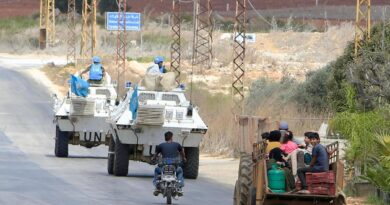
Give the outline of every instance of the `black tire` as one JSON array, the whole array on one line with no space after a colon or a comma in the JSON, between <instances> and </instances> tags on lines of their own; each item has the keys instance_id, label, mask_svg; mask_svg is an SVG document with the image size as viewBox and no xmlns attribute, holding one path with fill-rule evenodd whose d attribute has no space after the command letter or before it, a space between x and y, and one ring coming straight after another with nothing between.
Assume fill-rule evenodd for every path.
<instances>
[{"instance_id":1,"label":"black tire","mask_svg":"<svg viewBox=\"0 0 390 205\"><path fill-rule=\"evenodd\" d=\"M171 188L167 188L166 193L166 202L167 204L171 204L172 202L172 192Z\"/></svg>"},{"instance_id":2,"label":"black tire","mask_svg":"<svg viewBox=\"0 0 390 205\"><path fill-rule=\"evenodd\" d=\"M114 163L114 167L113 172L115 176L127 176L128 172L129 158L129 146L120 142L118 138L116 138L115 145Z\"/></svg>"},{"instance_id":3,"label":"black tire","mask_svg":"<svg viewBox=\"0 0 390 205\"><path fill-rule=\"evenodd\" d=\"M250 202L249 205L256 205L256 188L253 186L251 186L249 194L250 198Z\"/></svg>"},{"instance_id":4,"label":"black tire","mask_svg":"<svg viewBox=\"0 0 390 205\"><path fill-rule=\"evenodd\" d=\"M197 147L186 147L184 149L187 160L183 167L184 177L190 179L197 179L198 175L199 167L199 148Z\"/></svg>"},{"instance_id":5,"label":"black tire","mask_svg":"<svg viewBox=\"0 0 390 205\"><path fill-rule=\"evenodd\" d=\"M341 194L337 196L335 200L335 205L346 205L347 203L346 204L346 200L344 196L344 195Z\"/></svg>"},{"instance_id":6,"label":"black tire","mask_svg":"<svg viewBox=\"0 0 390 205\"><path fill-rule=\"evenodd\" d=\"M236 181L234 191L233 205L239 205L240 197L239 185L239 181L237 179Z\"/></svg>"},{"instance_id":7,"label":"black tire","mask_svg":"<svg viewBox=\"0 0 390 205\"><path fill-rule=\"evenodd\" d=\"M237 205L248 205L251 199L250 190L253 184L253 178L252 174L253 170L253 165L252 158L250 155L246 154L242 154L240 158L239 172L237 188L238 194Z\"/></svg>"},{"instance_id":8,"label":"black tire","mask_svg":"<svg viewBox=\"0 0 390 205\"><path fill-rule=\"evenodd\" d=\"M108 174L111 175L114 173L114 163L115 153L114 155L115 148L115 144L113 136L111 136L109 144L109 148L108 152L107 163Z\"/></svg>"},{"instance_id":9,"label":"black tire","mask_svg":"<svg viewBox=\"0 0 390 205\"><path fill-rule=\"evenodd\" d=\"M55 156L58 157L68 157L68 148L69 136L69 132L65 132L60 130L58 124L56 127L55 148Z\"/></svg>"}]
</instances>

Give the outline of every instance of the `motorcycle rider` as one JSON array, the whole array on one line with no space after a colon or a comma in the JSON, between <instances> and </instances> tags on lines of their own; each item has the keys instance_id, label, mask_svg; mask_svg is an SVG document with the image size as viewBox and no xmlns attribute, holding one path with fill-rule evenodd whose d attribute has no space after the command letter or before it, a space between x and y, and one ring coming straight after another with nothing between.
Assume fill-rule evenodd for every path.
<instances>
[{"instance_id":1,"label":"motorcycle rider","mask_svg":"<svg viewBox=\"0 0 390 205\"><path fill-rule=\"evenodd\" d=\"M97 84L101 84L104 76L105 76L105 70L101 63L101 61L100 57L96 56L95 55L92 59L93 63L80 73L80 77L81 76L89 71L89 77L88 82L91 83Z\"/></svg>"},{"instance_id":2,"label":"motorcycle rider","mask_svg":"<svg viewBox=\"0 0 390 205\"><path fill-rule=\"evenodd\" d=\"M166 158L178 158L180 153L181 159L182 157L183 162L186 162L186 159L183 147L178 143L177 142L173 142L173 133L169 131L164 134L165 136L165 142L157 146L155 154L152 158L152 160L156 160L159 155L161 154L163 159ZM161 167L157 166L155 169L153 183L156 188L153 193L156 197L160 192L160 191L157 186L157 179L160 174L161 176ZM179 180L180 188L184 187L184 183L183 170L180 166L177 166L176 172L178 180ZM178 193L181 197L183 193L180 189Z\"/></svg>"}]
</instances>

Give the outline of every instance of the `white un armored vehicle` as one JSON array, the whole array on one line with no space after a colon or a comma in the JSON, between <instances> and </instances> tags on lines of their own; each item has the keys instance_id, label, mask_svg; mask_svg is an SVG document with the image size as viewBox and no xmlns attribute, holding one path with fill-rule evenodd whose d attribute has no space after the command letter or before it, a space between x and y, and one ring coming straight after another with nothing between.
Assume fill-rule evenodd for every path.
<instances>
[{"instance_id":1,"label":"white un armored vehicle","mask_svg":"<svg viewBox=\"0 0 390 205\"><path fill-rule=\"evenodd\" d=\"M198 175L199 159L199 146L202 139L208 128L199 115L197 108L193 108L189 101L185 97L184 90L179 88L172 89L171 91L160 91L146 90L145 87L138 87L138 106L136 118L133 120L133 114L130 108L130 102L133 95L134 89L130 88L125 98L111 114L111 122L113 138L110 142L108 158L108 173L118 176L126 176L128 173L129 160L142 161L142 162L151 163L151 158L154 154L157 146L164 141L164 133L170 131L174 133L173 141L180 143L184 148L187 160L183 166L184 176L191 179L196 179Z\"/></svg>"},{"instance_id":2,"label":"white un armored vehicle","mask_svg":"<svg viewBox=\"0 0 390 205\"><path fill-rule=\"evenodd\" d=\"M55 155L58 157L68 157L68 144L79 145L89 148L95 147L104 144L108 145L109 141L110 133L109 134L110 127L107 121L108 118L115 105L117 95L114 84L111 81L111 77L106 73L104 78L102 84L90 84L88 97L80 97L71 92L71 85L69 85L69 90L66 97L62 100L60 100L55 97L54 110L54 123L56 124L55 145Z\"/></svg>"}]
</instances>

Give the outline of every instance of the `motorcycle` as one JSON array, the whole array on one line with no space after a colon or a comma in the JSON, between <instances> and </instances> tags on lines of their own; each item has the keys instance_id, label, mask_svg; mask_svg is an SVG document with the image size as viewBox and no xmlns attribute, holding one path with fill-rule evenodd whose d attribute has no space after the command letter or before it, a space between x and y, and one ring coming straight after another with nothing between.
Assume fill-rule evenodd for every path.
<instances>
[{"instance_id":1,"label":"motorcycle","mask_svg":"<svg viewBox=\"0 0 390 205\"><path fill-rule=\"evenodd\" d=\"M177 169L180 164L180 160L174 159L162 159L158 164L159 167L161 167L161 174L159 178L157 180L156 187L158 191L162 194L165 199L166 197L166 203L171 205L173 197L176 200L180 197L182 196L181 186L177 177Z\"/></svg>"}]
</instances>

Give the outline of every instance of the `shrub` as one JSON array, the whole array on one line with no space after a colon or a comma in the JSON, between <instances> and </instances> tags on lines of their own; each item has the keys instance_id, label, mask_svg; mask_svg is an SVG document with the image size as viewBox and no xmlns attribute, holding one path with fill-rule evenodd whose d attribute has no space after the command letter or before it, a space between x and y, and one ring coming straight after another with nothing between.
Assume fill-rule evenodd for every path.
<instances>
[{"instance_id":1,"label":"shrub","mask_svg":"<svg viewBox=\"0 0 390 205\"><path fill-rule=\"evenodd\" d=\"M29 28L39 25L39 19L35 19L30 17L14 17L10 18L0 19L0 30L6 35L11 35L19 33Z\"/></svg>"},{"instance_id":2,"label":"shrub","mask_svg":"<svg viewBox=\"0 0 390 205\"><path fill-rule=\"evenodd\" d=\"M302 83L298 86L296 93L295 91L294 99L298 104L300 109L309 109L314 111L319 112L326 110L329 110L328 94L328 90L326 86L331 74L331 68L328 66L324 68L317 71L314 71L307 74L306 81Z\"/></svg>"},{"instance_id":3,"label":"shrub","mask_svg":"<svg viewBox=\"0 0 390 205\"><path fill-rule=\"evenodd\" d=\"M283 77L281 81L277 82L271 81L265 78L261 78L252 83L251 87L250 85L249 95L246 101L246 105L249 110L255 110L262 104L271 98L275 99L281 103L279 104L284 104L292 101L292 97L294 94L298 84L295 80L289 77Z\"/></svg>"}]
</instances>

